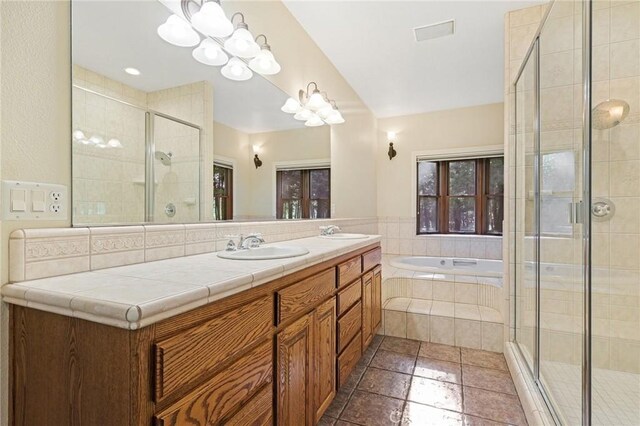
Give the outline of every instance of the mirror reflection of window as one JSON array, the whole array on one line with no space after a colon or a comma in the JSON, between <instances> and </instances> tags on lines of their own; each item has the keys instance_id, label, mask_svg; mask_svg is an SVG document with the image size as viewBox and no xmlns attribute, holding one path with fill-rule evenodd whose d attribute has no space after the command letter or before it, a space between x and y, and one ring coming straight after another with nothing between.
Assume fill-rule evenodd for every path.
<instances>
[{"instance_id":1,"label":"mirror reflection of window","mask_svg":"<svg viewBox=\"0 0 640 426\"><path fill-rule=\"evenodd\" d=\"M278 219L301 219L306 218L315 219L330 218L330 168L324 168L320 169L310 169L278 170L276 175L277 183L277 207L276 211Z\"/></svg>"},{"instance_id":2,"label":"mirror reflection of window","mask_svg":"<svg viewBox=\"0 0 640 426\"><path fill-rule=\"evenodd\" d=\"M213 216L215 220L229 220L233 219L233 166L218 163L214 163L213 178Z\"/></svg>"}]
</instances>

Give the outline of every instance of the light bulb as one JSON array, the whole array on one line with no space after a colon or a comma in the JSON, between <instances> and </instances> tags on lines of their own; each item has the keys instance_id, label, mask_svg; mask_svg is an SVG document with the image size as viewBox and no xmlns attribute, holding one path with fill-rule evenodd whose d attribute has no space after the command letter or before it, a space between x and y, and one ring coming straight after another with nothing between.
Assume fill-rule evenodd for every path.
<instances>
[{"instance_id":1,"label":"light bulb","mask_svg":"<svg viewBox=\"0 0 640 426\"><path fill-rule=\"evenodd\" d=\"M85 134L80 130L75 130L72 135L74 140L79 141L81 141L85 139Z\"/></svg>"},{"instance_id":2,"label":"light bulb","mask_svg":"<svg viewBox=\"0 0 640 426\"><path fill-rule=\"evenodd\" d=\"M294 115L294 119L301 121L306 121L310 119L314 114L309 110L305 108L303 108L298 112Z\"/></svg>"},{"instance_id":3,"label":"light bulb","mask_svg":"<svg viewBox=\"0 0 640 426\"><path fill-rule=\"evenodd\" d=\"M396 133L391 131L389 132L387 132L387 137L389 141L394 141L396 138Z\"/></svg>"},{"instance_id":4,"label":"light bulb","mask_svg":"<svg viewBox=\"0 0 640 426\"><path fill-rule=\"evenodd\" d=\"M324 107L328 105L329 105L324 99L324 98L321 93L320 93L316 91L310 97L306 105L309 108L315 111L319 110Z\"/></svg>"},{"instance_id":5,"label":"light bulb","mask_svg":"<svg viewBox=\"0 0 640 426\"><path fill-rule=\"evenodd\" d=\"M229 61L221 70L222 75L232 80L237 81L244 81L249 79L253 76L252 72L243 61L233 56Z\"/></svg>"},{"instance_id":6,"label":"light bulb","mask_svg":"<svg viewBox=\"0 0 640 426\"><path fill-rule=\"evenodd\" d=\"M191 19L191 23L195 29L206 35L214 37L228 37L233 31L233 25L229 19L226 16L220 5L215 1L208 1L203 4L199 11L195 13Z\"/></svg>"},{"instance_id":7,"label":"light bulb","mask_svg":"<svg viewBox=\"0 0 640 426\"><path fill-rule=\"evenodd\" d=\"M221 66L228 62L228 57L226 54L216 42L208 38L203 40L197 48L193 50L192 55L197 61L206 65L215 66Z\"/></svg>"},{"instance_id":8,"label":"light bulb","mask_svg":"<svg viewBox=\"0 0 640 426\"><path fill-rule=\"evenodd\" d=\"M341 124L345 122L345 121L341 114L338 110L335 110L325 119L326 123L331 125L334 124Z\"/></svg>"},{"instance_id":9,"label":"light bulb","mask_svg":"<svg viewBox=\"0 0 640 426\"><path fill-rule=\"evenodd\" d=\"M122 146L121 142L117 139L110 139L107 144L108 147L113 148L122 148Z\"/></svg>"},{"instance_id":10,"label":"light bulb","mask_svg":"<svg viewBox=\"0 0 640 426\"><path fill-rule=\"evenodd\" d=\"M292 98L288 98L283 106L282 105L281 111L292 114L298 113L301 109L301 107L298 101Z\"/></svg>"},{"instance_id":11,"label":"light bulb","mask_svg":"<svg viewBox=\"0 0 640 426\"><path fill-rule=\"evenodd\" d=\"M178 16L174 14L169 17L166 22L158 27L157 32L160 37L167 42L176 46L183 47L189 47L197 45L200 41L200 37L199 36L188 23Z\"/></svg>"},{"instance_id":12,"label":"light bulb","mask_svg":"<svg viewBox=\"0 0 640 426\"><path fill-rule=\"evenodd\" d=\"M264 45L262 49L258 54L258 55L249 62L249 67L255 71L261 74L266 75L273 75L279 73L282 67L278 64L268 46L264 47Z\"/></svg>"},{"instance_id":13,"label":"light bulb","mask_svg":"<svg viewBox=\"0 0 640 426\"><path fill-rule=\"evenodd\" d=\"M99 136L94 136L96 135L89 137L89 142L95 145L104 145L104 140Z\"/></svg>"},{"instance_id":14,"label":"light bulb","mask_svg":"<svg viewBox=\"0 0 640 426\"><path fill-rule=\"evenodd\" d=\"M260 52L260 48L254 40L249 30L244 27L240 26L235 30L230 38L225 41L224 48L230 53L235 56L248 59L256 56Z\"/></svg>"}]
</instances>

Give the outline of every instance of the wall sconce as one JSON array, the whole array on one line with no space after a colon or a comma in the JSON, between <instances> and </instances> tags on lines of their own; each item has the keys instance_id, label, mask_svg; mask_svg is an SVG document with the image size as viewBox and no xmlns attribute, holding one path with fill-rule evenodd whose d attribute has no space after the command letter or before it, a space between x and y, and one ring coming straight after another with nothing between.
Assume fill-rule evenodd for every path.
<instances>
[{"instance_id":1,"label":"wall sconce","mask_svg":"<svg viewBox=\"0 0 640 426\"><path fill-rule=\"evenodd\" d=\"M397 155L397 151L395 150L393 145L394 145L393 141L395 140L396 136L395 132L388 132L387 135L389 142L389 146L388 155L390 160L392 160Z\"/></svg>"},{"instance_id":2,"label":"wall sconce","mask_svg":"<svg viewBox=\"0 0 640 426\"><path fill-rule=\"evenodd\" d=\"M254 163L256 169L262 166L262 160L259 159L258 154L255 154L253 159Z\"/></svg>"}]
</instances>

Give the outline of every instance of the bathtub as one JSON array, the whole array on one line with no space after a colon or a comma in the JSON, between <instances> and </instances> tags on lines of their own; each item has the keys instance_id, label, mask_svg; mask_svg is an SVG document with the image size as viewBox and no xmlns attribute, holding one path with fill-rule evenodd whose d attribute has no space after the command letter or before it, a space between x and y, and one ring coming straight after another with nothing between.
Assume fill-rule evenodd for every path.
<instances>
[{"instance_id":1,"label":"bathtub","mask_svg":"<svg viewBox=\"0 0 640 426\"><path fill-rule=\"evenodd\" d=\"M501 260L493 260L462 258L431 257L421 256L401 256L390 259L389 263L391 267L415 271L457 275L468 275L486 277L502 277L503 273L503 265Z\"/></svg>"}]
</instances>

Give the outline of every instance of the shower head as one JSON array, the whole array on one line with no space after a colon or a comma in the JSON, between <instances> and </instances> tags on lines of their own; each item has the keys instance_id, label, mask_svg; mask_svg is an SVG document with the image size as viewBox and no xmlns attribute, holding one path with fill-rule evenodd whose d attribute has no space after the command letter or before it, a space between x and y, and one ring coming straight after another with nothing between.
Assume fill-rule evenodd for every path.
<instances>
[{"instance_id":1,"label":"shower head","mask_svg":"<svg viewBox=\"0 0 640 426\"><path fill-rule=\"evenodd\" d=\"M170 166L171 164L172 153L170 152L165 153L161 151L156 151L155 154L155 158L161 162L164 166Z\"/></svg>"},{"instance_id":2,"label":"shower head","mask_svg":"<svg viewBox=\"0 0 640 426\"><path fill-rule=\"evenodd\" d=\"M625 100L609 99L611 100L603 101L594 107L592 113L592 122L593 128L601 130L609 129L614 127L621 123L626 118L629 113L629 105Z\"/></svg>"}]
</instances>

